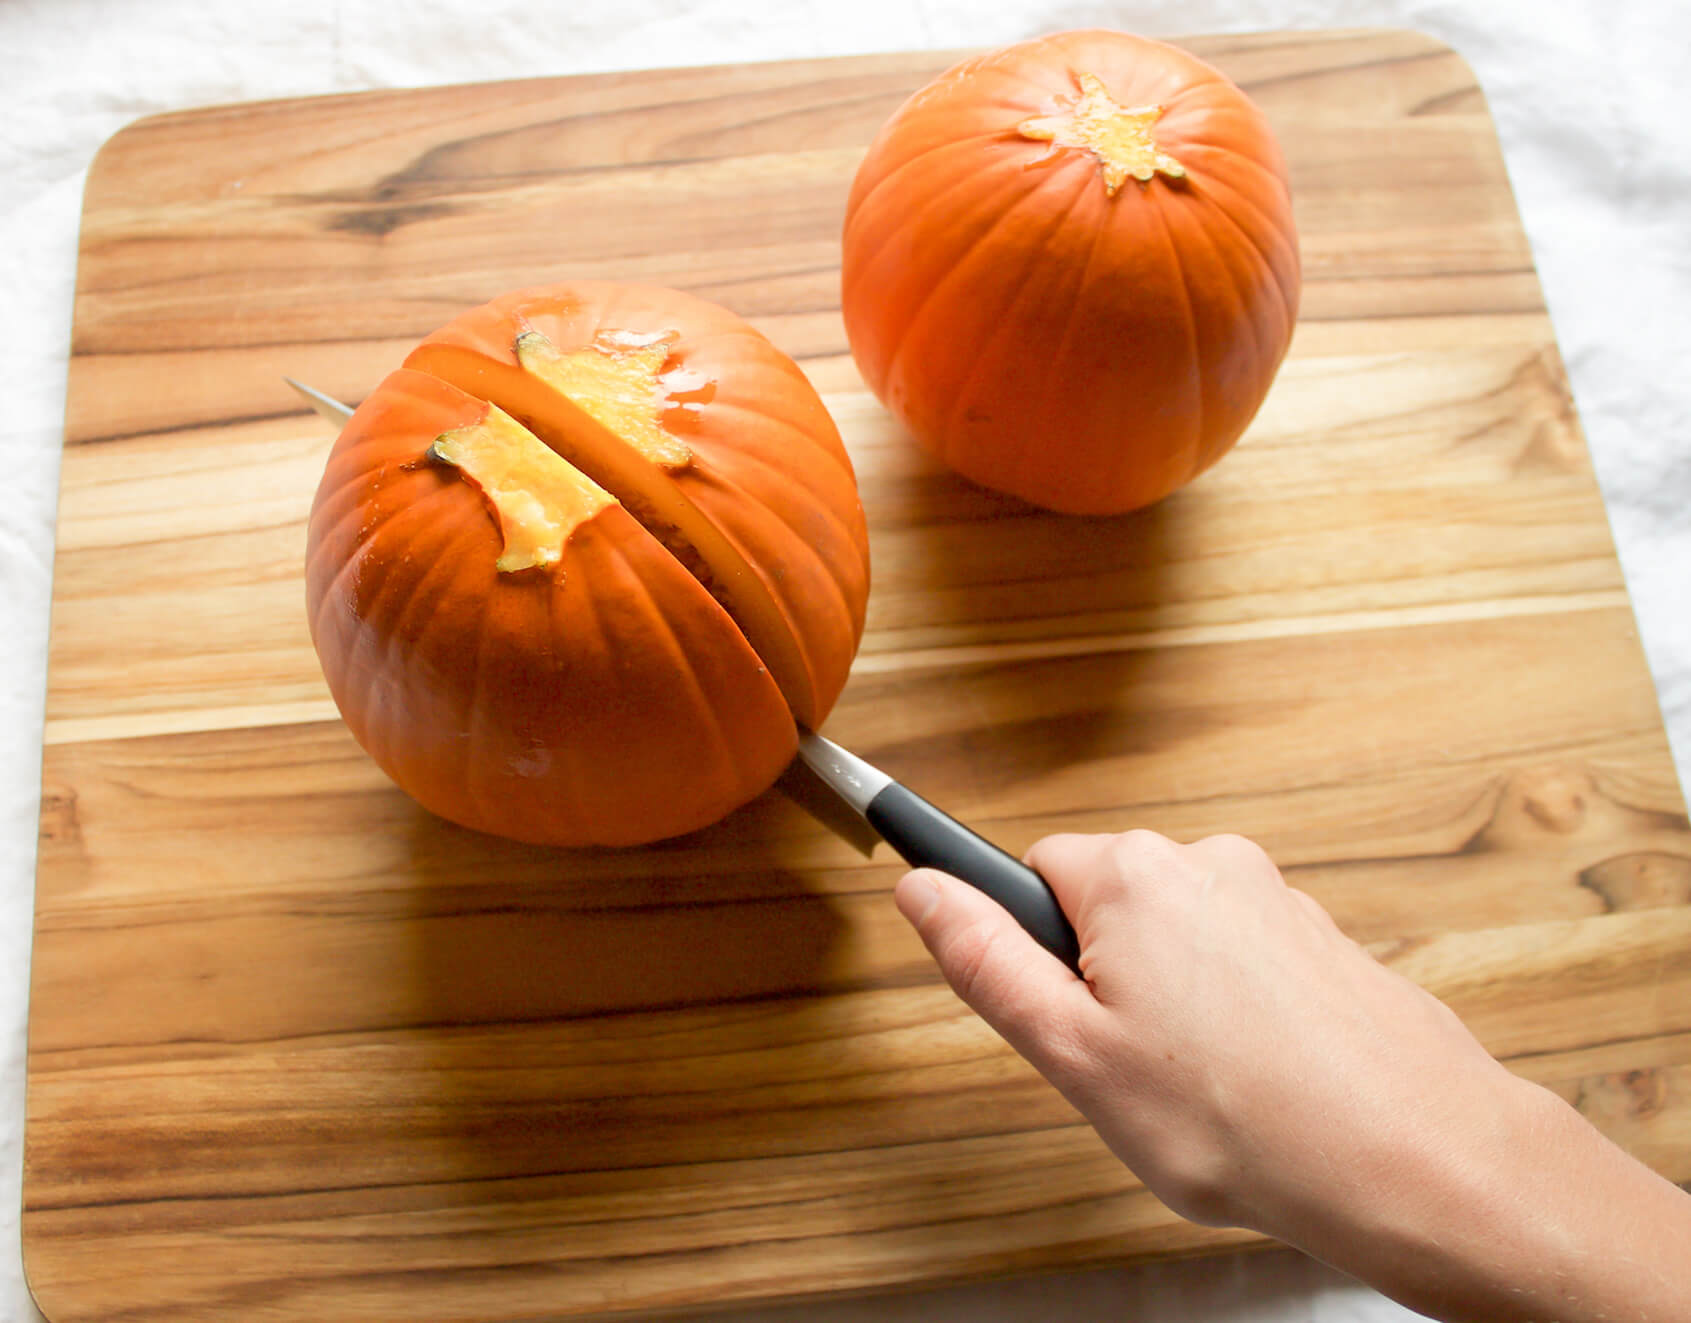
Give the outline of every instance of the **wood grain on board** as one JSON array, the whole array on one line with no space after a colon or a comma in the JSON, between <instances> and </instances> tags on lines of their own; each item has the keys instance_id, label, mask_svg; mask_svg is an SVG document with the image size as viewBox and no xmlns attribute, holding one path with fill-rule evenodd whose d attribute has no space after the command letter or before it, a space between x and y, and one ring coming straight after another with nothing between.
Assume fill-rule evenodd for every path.
<instances>
[{"instance_id":1,"label":"wood grain on board","mask_svg":"<svg viewBox=\"0 0 1691 1323\"><path fill-rule=\"evenodd\" d=\"M863 653L827 731L1018 852L1053 829L1252 834L1356 937L1451 1003L1491 1048L1678 1182L1691 1181L1691 833L1599 497L1485 103L1466 64L1440 44L1402 31L1192 38L1273 117L1292 168L1307 283L1294 351L1253 430L1221 467L1155 509L1115 520L1066 520L975 489L935 468L862 389L837 313L838 231L853 166L882 118L950 59L936 53L560 79L237 106L144 120L107 145L87 184L55 574L29 1060L23 1238L30 1283L51 1319L506 1320L700 1307L1202 1251L1249 1237L1185 1224L1145 1193L1062 1101L955 1001L888 899L901 868L883 847L865 857L778 791L703 833L643 850L554 852L453 829L412 806L367 760L335 717L306 634L301 575L305 514L331 438L281 385L283 372L356 400L428 330L504 289L577 274L671 283L734 307L802 362L836 414L860 475L875 577Z\"/></svg>"}]
</instances>

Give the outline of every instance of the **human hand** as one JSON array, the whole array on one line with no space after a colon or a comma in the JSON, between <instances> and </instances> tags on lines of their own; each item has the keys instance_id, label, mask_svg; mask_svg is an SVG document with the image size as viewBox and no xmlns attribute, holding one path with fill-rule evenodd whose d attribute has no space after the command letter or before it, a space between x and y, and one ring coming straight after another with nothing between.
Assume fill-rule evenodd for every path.
<instances>
[{"instance_id":1,"label":"human hand","mask_svg":"<svg viewBox=\"0 0 1691 1323\"><path fill-rule=\"evenodd\" d=\"M1049 837L1027 859L1047 879L1080 938L1082 981L1027 937L997 904L955 879L921 869L902 878L895 895L958 994L1075 1105L1123 1162L1173 1210L1197 1222L1247 1226L1299 1246L1414 1306L1450 1318L1596 1318L1572 1309L1570 1291L1597 1291L1587 1277L1569 1278L1566 1251L1582 1232L1628 1241L1635 1219L1675 1215L1691 1226L1691 1200L1608 1144L1554 1096L1509 1074L1438 999L1382 965L1342 933L1313 898L1288 886L1262 849L1239 837L1219 836L1185 846L1141 830L1120 835ZM1642 1202L1617 1225L1589 1229L1586 1203L1569 1199L1569 1180Z\"/></svg>"}]
</instances>

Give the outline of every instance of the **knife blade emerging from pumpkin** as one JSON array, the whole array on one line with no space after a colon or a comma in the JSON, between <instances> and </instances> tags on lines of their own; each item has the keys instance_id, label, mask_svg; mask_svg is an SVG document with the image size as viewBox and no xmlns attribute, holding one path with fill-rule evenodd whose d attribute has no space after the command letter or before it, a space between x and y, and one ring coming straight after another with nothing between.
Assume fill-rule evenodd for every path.
<instances>
[{"instance_id":1,"label":"knife blade emerging from pumpkin","mask_svg":"<svg viewBox=\"0 0 1691 1323\"><path fill-rule=\"evenodd\" d=\"M1079 975L1078 939L1047 884L1039 874L872 765L807 728L795 712L798 723L798 759L836 797L912 865L938 868L958 877L995 899L1045 948ZM283 378L325 421L344 433L356 411L304 382ZM794 797L846 840L863 849L858 833L842 826L837 814L816 811L801 792ZM426 452L433 460L455 463L449 434L443 434ZM490 493L498 489L498 478L486 467L480 480ZM512 542L507 538L505 556L510 557ZM790 773L780 780L790 788ZM543 563L530 558L524 567Z\"/></svg>"}]
</instances>

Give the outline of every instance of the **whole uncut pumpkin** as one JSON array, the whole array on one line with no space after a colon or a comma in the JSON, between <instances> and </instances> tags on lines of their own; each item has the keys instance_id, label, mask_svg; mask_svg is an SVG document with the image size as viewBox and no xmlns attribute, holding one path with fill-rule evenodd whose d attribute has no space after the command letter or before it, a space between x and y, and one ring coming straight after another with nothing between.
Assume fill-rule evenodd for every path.
<instances>
[{"instance_id":1,"label":"whole uncut pumpkin","mask_svg":"<svg viewBox=\"0 0 1691 1323\"><path fill-rule=\"evenodd\" d=\"M855 176L844 225L842 307L853 354L869 387L944 463L977 482L1062 512L1117 513L1150 504L1189 481L1226 453L1254 417L1286 352L1297 313L1300 266L1285 164L1266 119L1238 87L1210 66L1173 46L1116 31L1060 33L964 61L915 94L881 129Z\"/></svg>"},{"instance_id":2,"label":"whole uncut pumpkin","mask_svg":"<svg viewBox=\"0 0 1691 1323\"><path fill-rule=\"evenodd\" d=\"M535 843L629 845L683 833L711 823L768 788L795 754L796 721L819 725L843 687L862 631L868 584L867 538L851 465L831 418L800 369L753 328L726 310L670 289L579 281L510 295L467 313L423 342L359 407L332 450L309 518L306 575L311 632L333 697L354 736L398 785L432 812L472 828Z\"/></svg>"}]
</instances>

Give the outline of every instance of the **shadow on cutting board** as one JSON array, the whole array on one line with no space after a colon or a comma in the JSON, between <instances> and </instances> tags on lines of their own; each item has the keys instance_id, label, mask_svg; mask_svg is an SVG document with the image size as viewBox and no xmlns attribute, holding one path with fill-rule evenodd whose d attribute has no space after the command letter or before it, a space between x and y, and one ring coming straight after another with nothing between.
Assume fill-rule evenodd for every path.
<instances>
[{"instance_id":1,"label":"shadow on cutting board","mask_svg":"<svg viewBox=\"0 0 1691 1323\"><path fill-rule=\"evenodd\" d=\"M962 481L907 443L865 472L864 506L869 513L874 584L860 663L827 731L959 816L1008 812L1018 786L1137 749L1153 750L1183 736L1199 713L1180 713L1146 699L1139 685L1152 652L1145 643L1190 607L1181 597L1183 562L1205 557L1206 496L1185 491L1145 510L1109 518L1059 515Z\"/></svg>"},{"instance_id":2,"label":"shadow on cutting board","mask_svg":"<svg viewBox=\"0 0 1691 1323\"><path fill-rule=\"evenodd\" d=\"M435 1197L482 1233L557 1262L653 1254L667 1241L730 1246L753 1263L760 1243L878 1232L893 1253L925 1255L987 1202L1014 1209L1028 1177L1015 1133L1055 1133L1050 1161L1084 1167L1105 1201L1133 1185L1061 1098L954 998L888 895L904 866L883 846L870 854L827 831L809 806L777 790L702 833L636 850L562 851L525 847L454 828L417 811L408 834L406 997L413 1024L402 1091L424 1123L404 1136L414 1170L437 1182ZM1085 646L1053 655L871 664L853 678L826 731L1019 852L1032 842L1015 834L1043 820L1037 797L1068 793L1057 781L1124 755L1137 764L1204 713L1156 714L1157 686L1144 690L1145 649ZM1019 508L1006 529L976 529L961 542L923 535L887 555L892 582L943 601L995 567L979 539L1006 538L1044 567L997 601L1006 617L961 623L990 633L1051 599L1051 575L1081 580L1099 618L1113 625L1153 596L1179 515L1151 512L1119 521L1075 521Z\"/></svg>"},{"instance_id":3,"label":"shadow on cutting board","mask_svg":"<svg viewBox=\"0 0 1691 1323\"><path fill-rule=\"evenodd\" d=\"M678 840L630 850L548 850L477 835L418 813L412 830L407 1001L417 1017L409 1092L428 1112L435 1137L427 1164L445 1182L503 1181L650 1167L761 1151L769 1138L767 1090L790 1087L829 1036L825 998L875 977L849 949L866 924L902 924L885 895L898 874L884 852L873 865L774 791L717 826ZM499 1202L546 1198L553 1192L511 1185ZM913 937L891 958L912 966L922 954ZM853 1053L849 1042L827 1047L834 1070ZM789 1129L805 1130L802 1112L790 1109Z\"/></svg>"},{"instance_id":4,"label":"shadow on cutting board","mask_svg":"<svg viewBox=\"0 0 1691 1323\"><path fill-rule=\"evenodd\" d=\"M419 812L411 834L411 899L417 944L412 993L423 1019L445 1025L516 1024L699 1006L815 990L826 981L830 958L844 922L825 895L811 888L785 841L755 838L782 806L759 803L712 829L642 849L566 850L527 846L467 831Z\"/></svg>"}]
</instances>

